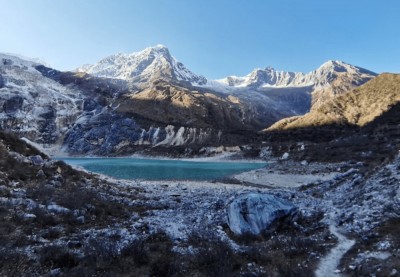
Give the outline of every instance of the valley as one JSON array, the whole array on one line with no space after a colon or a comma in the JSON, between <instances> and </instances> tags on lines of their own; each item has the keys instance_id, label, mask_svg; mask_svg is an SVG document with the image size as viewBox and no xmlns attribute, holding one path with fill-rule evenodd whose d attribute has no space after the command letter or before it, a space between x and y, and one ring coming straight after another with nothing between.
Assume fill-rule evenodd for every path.
<instances>
[{"instance_id":1,"label":"valley","mask_svg":"<svg viewBox=\"0 0 400 277\"><path fill-rule=\"evenodd\" d=\"M62 72L39 63L4 54L0 55L0 251L0 275L9 276L315 276L400 276L398 227L400 202L400 159L399 74L379 74L339 61L329 61L309 73L278 71L270 67L255 70L243 77L231 76L215 81L194 73L173 57L165 46L157 45L135 53L111 55L92 65L84 65L72 72ZM176 176L180 166L201 162L207 165L196 179ZM152 159L139 168L128 167L123 175L117 173L138 157ZM153 167L155 158L172 159L170 168ZM97 171L85 166L90 160L100 160L105 169ZM128 173L135 170L148 173L149 178ZM153 179L163 169L169 174ZM51 157L65 157L66 164ZM237 168L232 171L228 162Z\"/></svg>"}]
</instances>

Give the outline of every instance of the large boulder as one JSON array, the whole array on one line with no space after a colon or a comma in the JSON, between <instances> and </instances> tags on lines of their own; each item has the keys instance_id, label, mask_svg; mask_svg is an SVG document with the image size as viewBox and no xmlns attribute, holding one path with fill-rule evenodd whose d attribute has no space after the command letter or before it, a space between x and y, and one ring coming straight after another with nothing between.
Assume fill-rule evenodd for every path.
<instances>
[{"instance_id":1,"label":"large boulder","mask_svg":"<svg viewBox=\"0 0 400 277\"><path fill-rule=\"evenodd\" d=\"M41 166L45 163L44 162L43 158L39 155L34 155L36 156L32 156L30 157L32 164L33 162L33 165L37 166Z\"/></svg>"},{"instance_id":2,"label":"large boulder","mask_svg":"<svg viewBox=\"0 0 400 277\"><path fill-rule=\"evenodd\" d=\"M296 211L296 207L290 202L270 194L252 193L245 194L238 197L229 205L227 210L228 218L228 224L232 232L238 235L250 234L257 235L269 230L273 224L283 218L292 216Z\"/></svg>"}]
</instances>

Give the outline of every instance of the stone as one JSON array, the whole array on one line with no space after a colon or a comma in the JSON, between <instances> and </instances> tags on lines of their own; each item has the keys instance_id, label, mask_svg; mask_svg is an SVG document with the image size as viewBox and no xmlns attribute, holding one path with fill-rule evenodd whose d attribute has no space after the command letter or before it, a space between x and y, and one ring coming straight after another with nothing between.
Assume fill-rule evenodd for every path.
<instances>
[{"instance_id":1,"label":"stone","mask_svg":"<svg viewBox=\"0 0 400 277\"><path fill-rule=\"evenodd\" d=\"M288 159L289 157L289 153L285 152L282 156L281 159L284 160Z\"/></svg>"},{"instance_id":2,"label":"stone","mask_svg":"<svg viewBox=\"0 0 400 277\"><path fill-rule=\"evenodd\" d=\"M44 160L43 159L40 155L35 155L37 156L31 156L30 159L32 161L33 165L38 166L42 166L44 164Z\"/></svg>"},{"instance_id":3,"label":"stone","mask_svg":"<svg viewBox=\"0 0 400 277\"><path fill-rule=\"evenodd\" d=\"M47 206L47 209L51 212L57 213L60 214L66 214L70 212L71 211L67 208L60 206L56 204L51 204Z\"/></svg>"},{"instance_id":4,"label":"stone","mask_svg":"<svg viewBox=\"0 0 400 277\"><path fill-rule=\"evenodd\" d=\"M32 220L36 218L36 215L34 214L27 213L23 215L23 218L26 220Z\"/></svg>"},{"instance_id":5,"label":"stone","mask_svg":"<svg viewBox=\"0 0 400 277\"><path fill-rule=\"evenodd\" d=\"M228 207L227 211L229 227L234 234L239 235L249 234L254 235L258 235L269 230L276 221L283 218L293 216L297 209L293 204L285 200L270 194L252 193L248 193L240 196L233 200Z\"/></svg>"},{"instance_id":6,"label":"stone","mask_svg":"<svg viewBox=\"0 0 400 277\"><path fill-rule=\"evenodd\" d=\"M15 113L22 108L24 100L24 98L20 96L14 96L4 102L3 105L3 109L6 114L13 114Z\"/></svg>"},{"instance_id":7,"label":"stone","mask_svg":"<svg viewBox=\"0 0 400 277\"><path fill-rule=\"evenodd\" d=\"M96 109L98 104L97 103L94 99L88 98L84 100L83 106L83 110L86 111L91 111Z\"/></svg>"},{"instance_id":8,"label":"stone","mask_svg":"<svg viewBox=\"0 0 400 277\"><path fill-rule=\"evenodd\" d=\"M80 216L76 218L76 221L81 224L84 224L85 222L85 217L84 216Z\"/></svg>"},{"instance_id":9,"label":"stone","mask_svg":"<svg viewBox=\"0 0 400 277\"><path fill-rule=\"evenodd\" d=\"M47 177L42 169L41 169L37 172L36 176L40 178L46 178Z\"/></svg>"}]
</instances>

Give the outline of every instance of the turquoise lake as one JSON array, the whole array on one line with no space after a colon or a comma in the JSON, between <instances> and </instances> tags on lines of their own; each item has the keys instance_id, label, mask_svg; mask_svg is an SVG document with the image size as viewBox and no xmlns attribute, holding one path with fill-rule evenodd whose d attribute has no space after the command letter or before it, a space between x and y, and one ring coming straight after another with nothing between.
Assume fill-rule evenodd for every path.
<instances>
[{"instance_id":1,"label":"turquoise lake","mask_svg":"<svg viewBox=\"0 0 400 277\"><path fill-rule=\"evenodd\" d=\"M212 180L247 171L260 168L265 167L267 163L235 162L205 162L193 161L171 160L144 159L138 158L57 158L71 165L82 167L86 170L118 178L129 179L164 180Z\"/></svg>"}]
</instances>

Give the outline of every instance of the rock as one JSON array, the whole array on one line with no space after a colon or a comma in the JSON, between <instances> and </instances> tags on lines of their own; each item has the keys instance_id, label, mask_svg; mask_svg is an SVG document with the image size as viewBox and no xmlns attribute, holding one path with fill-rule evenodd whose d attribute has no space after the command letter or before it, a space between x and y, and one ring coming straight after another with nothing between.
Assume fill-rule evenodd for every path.
<instances>
[{"instance_id":1,"label":"rock","mask_svg":"<svg viewBox=\"0 0 400 277\"><path fill-rule=\"evenodd\" d=\"M271 151L270 147L264 147L260 150L259 157L262 159L267 159L272 157L273 156L272 153L272 149Z\"/></svg>"},{"instance_id":2,"label":"rock","mask_svg":"<svg viewBox=\"0 0 400 277\"><path fill-rule=\"evenodd\" d=\"M32 220L36 218L36 215L34 214L27 213L23 215L23 218L26 220Z\"/></svg>"},{"instance_id":3,"label":"rock","mask_svg":"<svg viewBox=\"0 0 400 277\"><path fill-rule=\"evenodd\" d=\"M96 109L97 105L98 105L96 101L94 99L88 98L84 100L83 106L83 110L86 111L91 111L95 109Z\"/></svg>"},{"instance_id":4,"label":"rock","mask_svg":"<svg viewBox=\"0 0 400 277\"><path fill-rule=\"evenodd\" d=\"M393 269L390 274L390 276L396 276L398 272L396 269Z\"/></svg>"},{"instance_id":5,"label":"rock","mask_svg":"<svg viewBox=\"0 0 400 277\"><path fill-rule=\"evenodd\" d=\"M301 165L306 166L308 165L308 162L306 160L302 160L304 161L301 161Z\"/></svg>"},{"instance_id":6,"label":"rock","mask_svg":"<svg viewBox=\"0 0 400 277\"><path fill-rule=\"evenodd\" d=\"M44 164L44 160L43 159L40 155L35 155L37 156L31 156L30 158L33 164L33 165L38 166L42 166Z\"/></svg>"},{"instance_id":7,"label":"rock","mask_svg":"<svg viewBox=\"0 0 400 277\"><path fill-rule=\"evenodd\" d=\"M252 193L242 195L235 199L233 201L228 207L227 214L228 212L228 224L232 232L238 235L248 234L257 235L269 229L273 223L282 218L292 215L296 212L296 207L291 203L287 201L270 194Z\"/></svg>"},{"instance_id":8,"label":"rock","mask_svg":"<svg viewBox=\"0 0 400 277\"><path fill-rule=\"evenodd\" d=\"M9 99L5 101L3 105L3 109L6 114L11 114L15 113L22 108L24 99L20 96L14 96Z\"/></svg>"},{"instance_id":9,"label":"rock","mask_svg":"<svg viewBox=\"0 0 400 277\"><path fill-rule=\"evenodd\" d=\"M284 160L288 159L289 157L289 153L285 152L282 156L281 159Z\"/></svg>"},{"instance_id":10,"label":"rock","mask_svg":"<svg viewBox=\"0 0 400 277\"><path fill-rule=\"evenodd\" d=\"M41 169L37 172L36 176L40 178L45 178L46 176L43 170Z\"/></svg>"},{"instance_id":11,"label":"rock","mask_svg":"<svg viewBox=\"0 0 400 277\"><path fill-rule=\"evenodd\" d=\"M56 204L51 204L47 206L47 209L51 212L62 214L66 214L70 212L71 211L67 208L60 206Z\"/></svg>"},{"instance_id":12,"label":"rock","mask_svg":"<svg viewBox=\"0 0 400 277\"><path fill-rule=\"evenodd\" d=\"M4 76L0 75L0 88L3 88L5 86L5 82L3 77Z\"/></svg>"},{"instance_id":13,"label":"rock","mask_svg":"<svg viewBox=\"0 0 400 277\"><path fill-rule=\"evenodd\" d=\"M85 217L84 216L80 216L76 218L76 221L81 224L84 224L85 222Z\"/></svg>"}]
</instances>

